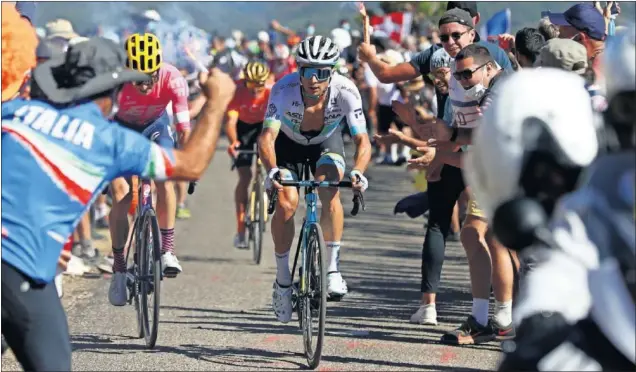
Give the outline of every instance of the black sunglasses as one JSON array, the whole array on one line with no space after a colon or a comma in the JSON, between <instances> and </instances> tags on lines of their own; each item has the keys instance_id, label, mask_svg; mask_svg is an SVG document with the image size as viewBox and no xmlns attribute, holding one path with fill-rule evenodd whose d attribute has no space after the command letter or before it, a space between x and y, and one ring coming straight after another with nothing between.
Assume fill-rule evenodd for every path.
<instances>
[{"instance_id":1,"label":"black sunglasses","mask_svg":"<svg viewBox=\"0 0 636 372\"><path fill-rule=\"evenodd\" d=\"M439 36L441 41L441 42L445 43L449 41L450 37L451 38L455 41L457 41L465 34L470 31L470 29L463 32L453 32L449 35L450 34L442 34Z\"/></svg>"},{"instance_id":2,"label":"black sunglasses","mask_svg":"<svg viewBox=\"0 0 636 372\"><path fill-rule=\"evenodd\" d=\"M485 66L491 62L486 62L486 63L479 66L471 70L472 69L463 70L461 71L457 71L453 73L453 77L458 81L464 80L468 80L472 79L474 73L478 70Z\"/></svg>"}]
</instances>

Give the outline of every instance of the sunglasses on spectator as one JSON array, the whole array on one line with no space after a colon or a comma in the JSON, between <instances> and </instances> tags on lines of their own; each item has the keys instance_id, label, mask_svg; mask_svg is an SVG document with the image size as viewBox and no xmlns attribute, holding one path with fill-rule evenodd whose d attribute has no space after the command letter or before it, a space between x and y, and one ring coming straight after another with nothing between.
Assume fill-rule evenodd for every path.
<instances>
[{"instance_id":1,"label":"sunglasses on spectator","mask_svg":"<svg viewBox=\"0 0 636 372\"><path fill-rule=\"evenodd\" d=\"M305 67L301 67L299 71L300 75L304 78L311 79L314 75L318 81L322 82L328 80L331 76L332 72L332 68L325 68Z\"/></svg>"},{"instance_id":2,"label":"sunglasses on spectator","mask_svg":"<svg viewBox=\"0 0 636 372\"><path fill-rule=\"evenodd\" d=\"M132 84L136 86L140 86L144 85L149 86L153 85L157 83L159 79L159 72L157 71L149 75L150 79L151 78L150 82L133 82Z\"/></svg>"},{"instance_id":3,"label":"sunglasses on spectator","mask_svg":"<svg viewBox=\"0 0 636 372\"><path fill-rule=\"evenodd\" d=\"M473 69L468 69L460 71L455 71L457 72L453 73L453 77L458 81L464 80L468 80L472 79L474 73L478 70L485 66L491 62L487 62L487 63L481 65Z\"/></svg>"},{"instance_id":4,"label":"sunglasses on spectator","mask_svg":"<svg viewBox=\"0 0 636 372\"><path fill-rule=\"evenodd\" d=\"M256 88L260 88L264 87L266 83L265 82L251 81L246 81L245 84L247 88L252 89Z\"/></svg>"},{"instance_id":5,"label":"sunglasses on spectator","mask_svg":"<svg viewBox=\"0 0 636 372\"><path fill-rule=\"evenodd\" d=\"M450 34L443 34L439 35L440 39L442 43L447 43L451 37L454 41L457 41L465 34L470 31L470 29L463 32L453 32Z\"/></svg>"}]
</instances>

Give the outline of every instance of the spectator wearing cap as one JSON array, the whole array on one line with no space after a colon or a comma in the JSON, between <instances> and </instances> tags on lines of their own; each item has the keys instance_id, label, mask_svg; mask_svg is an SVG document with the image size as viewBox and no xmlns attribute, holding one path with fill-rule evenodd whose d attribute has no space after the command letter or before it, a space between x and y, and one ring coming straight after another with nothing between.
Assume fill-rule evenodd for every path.
<instances>
[{"instance_id":1,"label":"spectator wearing cap","mask_svg":"<svg viewBox=\"0 0 636 372\"><path fill-rule=\"evenodd\" d=\"M376 52L371 44L361 43L358 49L360 59L368 63L377 79L384 83L391 83L412 80L421 74L426 81L430 72L430 59L432 54L437 50L443 47L444 41L439 44L434 44L429 48L413 56L410 62L401 63L392 67L381 62L377 57ZM469 12L462 10L462 18L463 27L472 29L470 32L473 36L472 42L476 42L487 48L499 66L508 72L513 71L510 60L505 51L495 44L480 40L479 36L475 29L475 20L479 21L479 14L475 3L467 2L448 2L447 10L461 10L456 6L468 3L473 8L476 15L473 18ZM448 41L450 35L446 34L443 38ZM439 30L440 42L443 33Z\"/></svg>"},{"instance_id":2,"label":"spectator wearing cap","mask_svg":"<svg viewBox=\"0 0 636 372\"><path fill-rule=\"evenodd\" d=\"M50 22L45 25L46 33L47 34L46 41L52 49L54 55L64 53L68 47L69 41L80 36L74 30L71 22L65 19L57 19Z\"/></svg>"},{"instance_id":3,"label":"spectator wearing cap","mask_svg":"<svg viewBox=\"0 0 636 372\"><path fill-rule=\"evenodd\" d=\"M597 58L602 55L604 49L606 36L606 21L603 15L593 4L585 3L581 3L573 6L562 14L554 13L549 14L551 22L559 26L560 32L560 38L571 39L580 43L586 48L588 58L597 77L597 83L602 86L604 85L601 70L601 58Z\"/></svg>"},{"instance_id":4,"label":"spectator wearing cap","mask_svg":"<svg viewBox=\"0 0 636 372\"><path fill-rule=\"evenodd\" d=\"M38 40L34 30L30 23L20 16L14 5L6 3L2 3L2 74L1 85L2 87L1 98L3 102L16 98L27 85L29 74L36 65L36 51Z\"/></svg>"},{"instance_id":5,"label":"spectator wearing cap","mask_svg":"<svg viewBox=\"0 0 636 372\"><path fill-rule=\"evenodd\" d=\"M258 57L262 60L269 61L273 58L273 54L270 45L270 39L269 34L265 31L260 31L257 35L258 44L260 51Z\"/></svg>"},{"instance_id":6,"label":"spectator wearing cap","mask_svg":"<svg viewBox=\"0 0 636 372\"><path fill-rule=\"evenodd\" d=\"M607 107L607 101L605 96L601 89L595 82L595 73L589 64L587 58L587 53L584 46L570 39L551 39L541 50L536 62L537 67L549 67L556 68L575 73L579 75L585 79L586 88L591 97L593 109L597 112L603 112Z\"/></svg>"},{"instance_id":7,"label":"spectator wearing cap","mask_svg":"<svg viewBox=\"0 0 636 372\"><path fill-rule=\"evenodd\" d=\"M452 344L469 344L487 342L497 338L506 338L514 336L514 329L512 325L512 300L515 268L511 259L511 253L493 238L484 215L471 195L466 219L462 228L461 239L469 261L473 299L472 311L464 323L455 330L444 335L440 341ZM452 166L457 169L462 167L462 152L452 151L456 145L471 145L471 132L479 123L475 118L489 106L497 83L504 74L485 47L475 44L470 44L462 49L455 57L452 77L449 86L449 99L453 107L452 130L438 121L433 123L436 143L435 150L429 149L428 154L410 162L426 166L431 163L430 152L435 159L441 157L445 164L443 173ZM496 302L494 317L489 321L489 302L491 283L491 275ZM462 186L453 189L456 193L449 196L449 205L446 207L451 208L463 189L463 176L456 182ZM439 272L433 279L439 282ZM437 254L443 258L443 250ZM468 146L464 146L464 151L469 151ZM448 177L442 174L442 180Z\"/></svg>"},{"instance_id":8,"label":"spectator wearing cap","mask_svg":"<svg viewBox=\"0 0 636 372\"><path fill-rule=\"evenodd\" d=\"M75 120L91 127L99 125L94 133L110 132L98 140L93 141L91 151L101 144L100 154L114 154L123 156L114 149L126 147L117 135L124 130L106 120L108 113L113 111L115 94L123 83L131 81L147 81L150 77L141 73L124 69L125 54L114 43L98 40L92 44L88 42L79 44L71 49L65 58L56 58L41 64L34 69L32 84L42 91L49 102L35 99L29 101L16 99L2 104L3 121L10 118L20 122L22 115L14 115L20 111L25 112L37 108L55 113L54 118L59 116L61 107L83 101L84 103L63 109L70 121ZM11 290L13 286L6 283L11 294L3 299L2 325L13 331L4 334L9 345L25 370L44 370L71 371L71 347L65 313L61 303L50 294L55 290L48 272L52 267L51 256L44 253L49 247L41 244L39 252L44 252L30 261L29 270L25 271L26 263L21 257L34 255L19 245L13 245L11 256L2 254L3 285L12 278L11 272L21 275L22 280L41 284L31 287L27 297L18 297L19 290ZM37 38L31 26L23 20L33 35L19 39L20 44L29 43L28 47L15 48L14 52L28 54L29 66L34 65ZM63 146L61 142L50 141L53 137L40 133L40 146ZM9 150L19 144L13 140L14 136L6 135L3 126L3 156L5 144ZM3 53L5 48L5 38L6 18L13 16L2 4ZM64 150L72 151L74 157L81 157L81 152L70 148L68 143ZM124 169L107 169L104 174L116 174ZM21 159L23 164L31 164L34 160L26 161L23 155ZM100 165L121 164L118 162L101 162ZM5 82L4 73L5 64L3 59L3 87ZM17 206L9 204L9 209Z\"/></svg>"},{"instance_id":9,"label":"spectator wearing cap","mask_svg":"<svg viewBox=\"0 0 636 372\"><path fill-rule=\"evenodd\" d=\"M515 36L514 43L514 51L515 57L522 68L528 68L533 67L541 50L545 45L546 42L544 37L538 29L526 27L518 31Z\"/></svg>"}]
</instances>

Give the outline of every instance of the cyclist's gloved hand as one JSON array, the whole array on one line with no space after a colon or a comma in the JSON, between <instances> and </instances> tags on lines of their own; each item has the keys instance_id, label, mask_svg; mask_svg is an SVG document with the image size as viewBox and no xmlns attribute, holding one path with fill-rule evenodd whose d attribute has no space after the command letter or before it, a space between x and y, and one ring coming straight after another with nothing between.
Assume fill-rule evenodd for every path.
<instances>
[{"instance_id":1,"label":"cyclist's gloved hand","mask_svg":"<svg viewBox=\"0 0 636 372\"><path fill-rule=\"evenodd\" d=\"M278 168L272 168L269 172L267 177L265 180L265 188L269 191L271 191L272 187L277 189L280 190L283 188L281 184L276 181L280 179L280 169Z\"/></svg>"},{"instance_id":2,"label":"cyclist's gloved hand","mask_svg":"<svg viewBox=\"0 0 636 372\"><path fill-rule=\"evenodd\" d=\"M368 181L366 177L358 170L352 170L349 175L353 183L354 189L360 191L365 192L368 187Z\"/></svg>"}]
</instances>

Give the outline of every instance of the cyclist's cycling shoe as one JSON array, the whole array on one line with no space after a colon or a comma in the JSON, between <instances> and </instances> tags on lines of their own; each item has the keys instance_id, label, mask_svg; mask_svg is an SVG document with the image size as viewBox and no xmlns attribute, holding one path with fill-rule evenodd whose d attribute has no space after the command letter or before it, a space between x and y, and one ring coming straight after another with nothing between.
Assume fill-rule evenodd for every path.
<instances>
[{"instance_id":1,"label":"cyclist's cycling shoe","mask_svg":"<svg viewBox=\"0 0 636 372\"><path fill-rule=\"evenodd\" d=\"M273 286L272 303L274 311L278 320L283 323L287 323L291 320L292 316L292 287L290 286L284 287L279 285L277 281L275 281Z\"/></svg>"},{"instance_id":2,"label":"cyclist's cycling shoe","mask_svg":"<svg viewBox=\"0 0 636 372\"><path fill-rule=\"evenodd\" d=\"M176 256L171 252L164 252L161 257L161 263L163 270L163 275L169 278L175 278L178 274L182 272L182 268Z\"/></svg>"},{"instance_id":3,"label":"cyclist's cycling shoe","mask_svg":"<svg viewBox=\"0 0 636 372\"><path fill-rule=\"evenodd\" d=\"M331 272L327 274L328 290L328 294L329 300L334 301L338 301L348 293L347 283L342 277L341 272Z\"/></svg>"},{"instance_id":4,"label":"cyclist's cycling shoe","mask_svg":"<svg viewBox=\"0 0 636 372\"><path fill-rule=\"evenodd\" d=\"M108 297L111 304L115 306L124 306L126 303L128 298L127 291L128 288L127 283L127 273L123 272L115 272L112 277L110 285Z\"/></svg>"},{"instance_id":5,"label":"cyclist's cycling shoe","mask_svg":"<svg viewBox=\"0 0 636 372\"><path fill-rule=\"evenodd\" d=\"M245 249L249 248L247 241L245 238L245 236L241 237L240 234L236 234L234 238L234 247L238 249Z\"/></svg>"}]
</instances>

